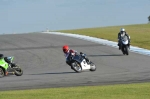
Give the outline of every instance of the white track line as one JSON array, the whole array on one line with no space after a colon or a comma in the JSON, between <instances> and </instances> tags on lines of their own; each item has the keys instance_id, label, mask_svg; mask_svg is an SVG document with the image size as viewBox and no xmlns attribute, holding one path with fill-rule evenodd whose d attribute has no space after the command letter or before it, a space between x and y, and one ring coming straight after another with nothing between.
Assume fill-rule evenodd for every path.
<instances>
[{"instance_id":1,"label":"white track line","mask_svg":"<svg viewBox=\"0 0 150 99\"><path fill-rule=\"evenodd\" d=\"M118 48L117 43L118 42L115 42L103 39L93 37L82 35L77 34L73 34L69 33L68 35L68 33L54 32L41 32L44 33L53 34L57 35L61 35L71 37L80 39L89 41L104 45L107 45L113 47ZM150 56L150 50L137 47L133 46L130 46L130 51L141 54Z\"/></svg>"}]
</instances>

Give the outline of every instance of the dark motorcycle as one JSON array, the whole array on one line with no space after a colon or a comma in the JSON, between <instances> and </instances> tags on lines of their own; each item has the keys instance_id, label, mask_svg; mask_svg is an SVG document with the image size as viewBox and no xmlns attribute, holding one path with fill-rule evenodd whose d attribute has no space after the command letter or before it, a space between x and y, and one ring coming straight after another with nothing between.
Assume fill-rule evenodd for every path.
<instances>
[{"instance_id":1,"label":"dark motorcycle","mask_svg":"<svg viewBox=\"0 0 150 99\"><path fill-rule=\"evenodd\" d=\"M125 55L129 55L129 45L130 47L128 37L124 35L125 36L121 36L121 43L120 47L121 45L121 50L124 55L127 54Z\"/></svg>"}]
</instances>

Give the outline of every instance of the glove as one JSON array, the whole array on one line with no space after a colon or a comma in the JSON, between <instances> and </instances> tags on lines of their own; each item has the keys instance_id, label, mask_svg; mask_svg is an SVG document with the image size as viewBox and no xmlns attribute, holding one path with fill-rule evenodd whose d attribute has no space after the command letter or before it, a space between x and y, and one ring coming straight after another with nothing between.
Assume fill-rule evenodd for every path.
<instances>
[{"instance_id":1,"label":"glove","mask_svg":"<svg viewBox=\"0 0 150 99\"><path fill-rule=\"evenodd\" d=\"M76 55L74 54L76 53L71 53L72 56Z\"/></svg>"}]
</instances>

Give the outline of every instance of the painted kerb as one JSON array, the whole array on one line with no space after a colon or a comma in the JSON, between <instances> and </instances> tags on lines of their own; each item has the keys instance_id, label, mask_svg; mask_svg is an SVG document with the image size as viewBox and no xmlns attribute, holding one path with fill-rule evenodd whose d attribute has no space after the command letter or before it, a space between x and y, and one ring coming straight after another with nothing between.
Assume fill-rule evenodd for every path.
<instances>
[{"instance_id":1,"label":"painted kerb","mask_svg":"<svg viewBox=\"0 0 150 99\"><path fill-rule=\"evenodd\" d=\"M118 48L117 42L115 42L103 39L93 37L82 35L77 34L73 34L69 33L68 35L68 33L54 32L41 32L44 33L52 34L66 36L80 39L89 41L104 45L110 46L116 48ZM130 51L133 52L141 54L150 56L150 50L142 48L141 48L134 46L130 46Z\"/></svg>"}]
</instances>

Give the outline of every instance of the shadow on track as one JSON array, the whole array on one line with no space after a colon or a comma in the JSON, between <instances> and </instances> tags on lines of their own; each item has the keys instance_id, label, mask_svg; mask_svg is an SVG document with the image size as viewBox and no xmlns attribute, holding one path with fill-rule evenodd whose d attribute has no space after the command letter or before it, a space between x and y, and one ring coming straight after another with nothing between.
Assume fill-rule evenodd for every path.
<instances>
[{"instance_id":1,"label":"shadow on track","mask_svg":"<svg viewBox=\"0 0 150 99\"><path fill-rule=\"evenodd\" d=\"M58 74L66 74L77 73L75 72L58 72L54 73L45 73L33 74L27 74L30 75L45 75Z\"/></svg>"},{"instance_id":2,"label":"shadow on track","mask_svg":"<svg viewBox=\"0 0 150 99\"><path fill-rule=\"evenodd\" d=\"M89 57L95 57L108 56L125 56L121 54L115 54L113 55L86 55Z\"/></svg>"},{"instance_id":3,"label":"shadow on track","mask_svg":"<svg viewBox=\"0 0 150 99\"><path fill-rule=\"evenodd\" d=\"M51 46L46 46L32 47L24 47L20 48L22 47L16 48L6 48L0 49L0 51L11 51L22 50L26 50L39 49L43 49L56 48L62 48L63 45L58 46L54 46L50 45ZM103 46L105 45L95 44L89 44L87 45L69 45L67 46L74 47L92 47L99 46Z\"/></svg>"}]
</instances>

